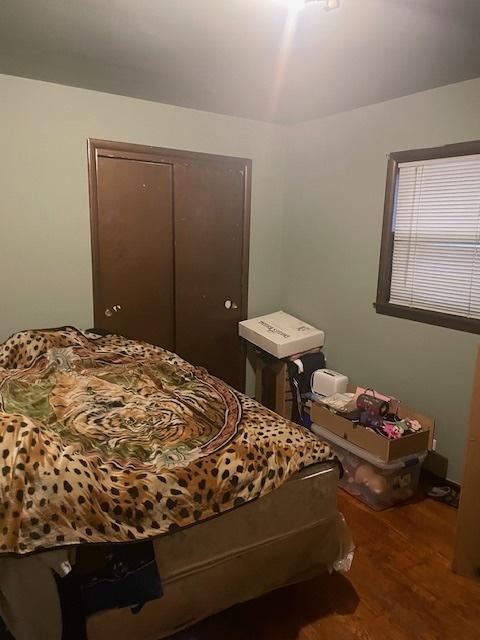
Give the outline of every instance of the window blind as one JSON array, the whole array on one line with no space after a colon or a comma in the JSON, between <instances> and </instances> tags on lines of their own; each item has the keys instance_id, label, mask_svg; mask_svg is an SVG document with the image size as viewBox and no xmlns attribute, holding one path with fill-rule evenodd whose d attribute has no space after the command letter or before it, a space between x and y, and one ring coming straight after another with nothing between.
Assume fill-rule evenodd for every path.
<instances>
[{"instance_id":1,"label":"window blind","mask_svg":"<svg viewBox=\"0 0 480 640\"><path fill-rule=\"evenodd\" d=\"M390 302L399 305L480 319L480 154L424 161L399 163L395 197L393 223L393 246Z\"/></svg>"}]
</instances>

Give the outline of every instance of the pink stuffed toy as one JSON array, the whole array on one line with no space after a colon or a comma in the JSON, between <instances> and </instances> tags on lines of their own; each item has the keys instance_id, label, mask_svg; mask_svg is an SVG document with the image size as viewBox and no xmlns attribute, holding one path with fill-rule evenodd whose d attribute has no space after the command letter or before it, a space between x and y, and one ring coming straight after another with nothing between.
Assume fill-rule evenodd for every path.
<instances>
[{"instance_id":1,"label":"pink stuffed toy","mask_svg":"<svg viewBox=\"0 0 480 640\"><path fill-rule=\"evenodd\" d=\"M384 421L382 426L383 430L387 436L391 439L398 439L403 435L403 431L398 427L396 423Z\"/></svg>"}]
</instances>

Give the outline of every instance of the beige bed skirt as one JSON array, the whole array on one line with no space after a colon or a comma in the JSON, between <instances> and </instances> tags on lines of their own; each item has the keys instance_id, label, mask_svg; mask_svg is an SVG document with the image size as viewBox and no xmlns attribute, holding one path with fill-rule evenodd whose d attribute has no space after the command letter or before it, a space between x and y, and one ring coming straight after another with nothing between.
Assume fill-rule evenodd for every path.
<instances>
[{"instance_id":1,"label":"beige bed skirt","mask_svg":"<svg viewBox=\"0 0 480 640\"><path fill-rule=\"evenodd\" d=\"M158 539L155 543L155 553L164 589L164 597L146 604L138 614L132 614L129 609L116 609L94 615L87 621L88 640L105 640L125 638L129 640L160 640L200 620L237 603L248 600L280 587L307 579L327 570L331 570L352 553L353 547L351 537L336 503L338 468L330 463L309 467L269 495L209 521Z\"/></svg>"}]
</instances>

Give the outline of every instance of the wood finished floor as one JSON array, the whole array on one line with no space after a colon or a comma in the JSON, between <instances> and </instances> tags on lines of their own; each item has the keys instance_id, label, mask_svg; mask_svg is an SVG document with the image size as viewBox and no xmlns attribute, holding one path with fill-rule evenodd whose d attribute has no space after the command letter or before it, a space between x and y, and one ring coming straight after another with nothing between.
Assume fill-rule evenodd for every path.
<instances>
[{"instance_id":1,"label":"wood finished floor","mask_svg":"<svg viewBox=\"0 0 480 640\"><path fill-rule=\"evenodd\" d=\"M176 636L175 640L457 640L480 640L480 585L455 575L450 570L456 513L452 508L428 499L378 513L372 511L343 492L339 492L339 506L352 530L357 548L352 570L345 576L336 574L276 591L257 600L237 606L204 621Z\"/></svg>"}]
</instances>

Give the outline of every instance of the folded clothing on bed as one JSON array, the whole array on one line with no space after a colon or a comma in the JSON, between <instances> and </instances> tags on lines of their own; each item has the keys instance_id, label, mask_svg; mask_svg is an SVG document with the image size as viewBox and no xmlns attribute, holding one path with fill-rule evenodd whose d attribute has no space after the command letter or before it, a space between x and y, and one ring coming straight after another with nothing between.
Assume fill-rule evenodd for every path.
<instances>
[{"instance_id":1,"label":"folded clothing on bed","mask_svg":"<svg viewBox=\"0 0 480 640\"><path fill-rule=\"evenodd\" d=\"M210 518L268 493L305 466L332 458L329 447L308 431L278 416L199 368L194 367L176 355L161 348L112 335L96 336L68 327L57 329L19 332L0 345L0 553L24 554L38 550L87 543L121 542L148 539Z\"/></svg>"}]
</instances>

